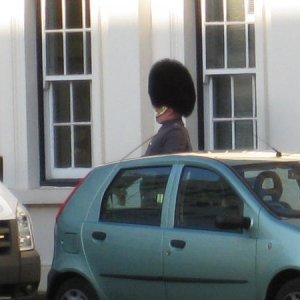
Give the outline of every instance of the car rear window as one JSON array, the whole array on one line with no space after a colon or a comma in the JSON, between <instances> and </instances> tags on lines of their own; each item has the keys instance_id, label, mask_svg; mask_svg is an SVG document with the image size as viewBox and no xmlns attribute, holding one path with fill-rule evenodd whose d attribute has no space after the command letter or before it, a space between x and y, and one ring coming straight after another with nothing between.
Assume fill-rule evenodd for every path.
<instances>
[{"instance_id":1,"label":"car rear window","mask_svg":"<svg viewBox=\"0 0 300 300\"><path fill-rule=\"evenodd\" d=\"M102 201L100 217L100 221L111 222L133 224L151 225L158 226L160 225L162 205L163 205L165 192L170 172L171 172L171 167L149 167L145 168L126 169L119 172L106 192Z\"/></svg>"},{"instance_id":2,"label":"car rear window","mask_svg":"<svg viewBox=\"0 0 300 300\"><path fill-rule=\"evenodd\" d=\"M246 181L249 186L264 204L276 214L281 217L296 218L300 218L300 164L297 162L260 162L262 163L247 164L234 167L238 172Z\"/></svg>"}]
</instances>

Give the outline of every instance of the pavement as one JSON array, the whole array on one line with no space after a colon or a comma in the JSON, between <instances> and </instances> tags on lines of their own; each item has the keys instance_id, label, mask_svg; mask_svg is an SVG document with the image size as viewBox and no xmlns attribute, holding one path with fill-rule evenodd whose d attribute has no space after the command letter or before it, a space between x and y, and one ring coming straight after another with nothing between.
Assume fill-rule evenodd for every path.
<instances>
[{"instance_id":1,"label":"pavement","mask_svg":"<svg viewBox=\"0 0 300 300\"><path fill-rule=\"evenodd\" d=\"M33 300L46 300L46 294L44 293L40 293L35 297L31 299Z\"/></svg>"}]
</instances>

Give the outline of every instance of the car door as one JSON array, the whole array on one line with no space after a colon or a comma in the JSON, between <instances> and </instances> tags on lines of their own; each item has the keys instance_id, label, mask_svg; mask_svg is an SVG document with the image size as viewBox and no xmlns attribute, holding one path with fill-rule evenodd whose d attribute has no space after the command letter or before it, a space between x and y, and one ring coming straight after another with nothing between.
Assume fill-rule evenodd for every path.
<instances>
[{"instance_id":1,"label":"car door","mask_svg":"<svg viewBox=\"0 0 300 300\"><path fill-rule=\"evenodd\" d=\"M83 232L84 247L89 265L101 290L106 296L108 300L133 300L138 299L165 300L165 288L162 276L163 269L162 252L163 230L160 226L164 200L164 196L170 172L172 167L148 167L146 168L136 168L121 170L107 190L102 198L101 211L99 219L95 221L89 220L84 223Z\"/></svg>"},{"instance_id":2,"label":"car door","mask_svg":"<svg viewBox=\"0 0 300 300\"><path fill-rule=\"evenodd\" d=\"M185 167L181 176L177 198L174 220L174 227L166 230L164 234L164 277L166 278L167 300L177 300L187 299L192 300L211 299L216 300L255 299L255 258L256 240L241 229L222 230L216 227L215 220L217 215L229 214L239 216L243 215L244 203L224 178L216 172L207 169L196 167Z\"/></svg>"}]
</instances>

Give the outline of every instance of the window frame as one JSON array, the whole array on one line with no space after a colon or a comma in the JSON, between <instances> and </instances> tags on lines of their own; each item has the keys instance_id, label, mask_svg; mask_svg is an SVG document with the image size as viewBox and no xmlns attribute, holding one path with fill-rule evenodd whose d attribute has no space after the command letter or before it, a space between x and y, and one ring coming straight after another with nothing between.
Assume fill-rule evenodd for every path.
<instances>
[{"instance_id":1,"label":"window frame","mask_svg":"<svg viewBox=\"0 0 300 300\"><path fill-rule=\"evenodd\" d=\"M41 50L39 53L39 61L41 62L40 75L40 85L41 91L39 96L40 100L39 110L41 115L39 119L41 136L40 147L41 151L41 183L44 185L75 185L78 180L86 175L93 167L95 160L94 155L95 151L93 143L93 137L95 133L93 123L93 94L93 81L96 77L93 73L92 58L92 12L91 1L89 5L90 9L89 27L87 27L85 14L86 10L86 0L81 0L82 16L82 27L76 28L66 28L66 21L65 6L66 0L61 0L62 6L62 28L58 29L46 29L46 0L40 0L37 8L37 12L39 17L38 28ZM64 168L55 167L54 162L54 130L53 107L53 98L51 86L53 82L64 82L71 84L77 81L88 81L90 84L90 118L89 122L78 122L77 125L86 125L90 127L91 143L90 147L91 151L91 167L74 167L74 152L71 152L72 167ZM63 74L53 75L47 74L46 39L46 34L61 33L63 36ZM67 74L66 33L82 33L83 49L83 74ZM86 43L88 33L90 36L90 56L86 55L88 50ZM70 125L73 129L77 122L70 121ZM71 135L71 139L74 143L74 131ZM88 66L90 59L90 73Z\"/></svg>"},{"instance_id":2,"label":"window frame","mask_svg":"<svg viewBox=\"0 0 300 300\"><path fill-rule=\"evenodd\" d=\"M214 114L213 91L213 83L210 81L208 85L209 89L209 108L210 114L209 114L211 122L208 122L207 126L211 139L209 139L209 145L208 145L210 149L215 149L214 129L214 125L218 122L227 122L231 124L231 135L232 133L231 147L232 151L237 149L235 144L236 142L235 135L236 137L235 127L236 129L235 123L238 121L252 121L253 125L253 148L256 149L258 144L257 133L257 120L258 122L257 112L256 93L255 88L256 82L254 74L244 73L243 74L251 75L252 79L252 116L244 117L239 117L235 116L235 112L234 107L235 107L234 92L234 86L233 77L236 75L242 75L240 74L225 74L230 77L231 95L231 117L215 117ZM212 81L214 77L210 77L209 80Z\"/></svg>"},{"instance_id":3,"label":"window frame","mask_svg":"<svg viewBox=\"0 0 300 300\"><path fill-rule=\"evenodd\" d=\"M250 3L254 3L253 0L242 0L249 5L245 5L245 21L228 21L226 18L227 14L226 10L226 6L227 0L223 0L223 8L224 20L217 22L206 22L205 14L206 8L205 4L207 0L199 0L201 3L201 25L202 29L201 33L202 39L202 54L203 74L204 82L207 83L208 79L207 77L211 75L222 75L227 74L229 75L249 73L256 73L256 67L249 67L249 40L248 31L246 27L252 24L256 25L255 24L255 18L254 11L251 11L251 13L247 13ZM227 27L231 25L245 25L245 37L246 67L244 68L232 68L228 67L227 42ZM223 26L224 30L224 68L218 68L208 69L206 66L206 26L215 26L216 25Z\"/></svg>"},{"instance_id":4,"label":"window frame","mask_svg":"<svg viewBox=\"0 0 300 300\"><path fill-rule=\"evenodd\" d=\"M203 95L203 100L201 105L203 106L203 117L200 119L203 120L203 145L200 144L200 148L211 150L215 149L214 124L217 122L230 122L231 126L231 135L232 139L231 144L231 151L236 149L235 121L253 121L253 133L252 137L253 141L253 149L257 149L258 145L257 135L258 129L257 98L256 93L257 89L256 85L257 69L257 62L254 67L250 67L249 40L250 25L254 25L254 35L256 35L254 4L254 0L244 0L244 5L245 21L227 21L227 0L223 0L223 21L206 22L206 0L198 0L196 7L198 11L197 17L198 19L198 35L197 39L202 41L198 43L198 51L202 54L197 56L201 61L200 68L197 73L200 75L199 84L203 85L203 89L197 88ZM238 75L252 75L252 97L253 115L248 117L235 117L232 110L232 116L229 118L215 118L213 110L214 106L213 89L213 77L223 75L232 77ZM206 65L206 28L215 25L222 26L224 30L223 32L224 44L224 67L220 68L212 68L208 69ZM232 25L245 25L245 67L233 68L228 66L227 28ZM231 104L234 108L234 99L232 94L231 99ZM233 85L231 82L231 90L233 93ZM254 50L254 56L256 59L256 51ZM254 46L256 49L256 44L254 40ZM199 132L201 129L199 125Z\"/></svg>"}]
</instances>

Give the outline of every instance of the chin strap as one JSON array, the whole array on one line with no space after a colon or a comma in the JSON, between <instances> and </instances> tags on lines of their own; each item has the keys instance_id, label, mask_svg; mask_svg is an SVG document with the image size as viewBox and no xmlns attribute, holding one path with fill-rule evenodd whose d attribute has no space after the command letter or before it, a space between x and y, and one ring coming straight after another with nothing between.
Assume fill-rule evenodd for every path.
<instances>
[{"instance_id":1,"label":"chin strap","mask_svg":"<svg viewBox=\"0 0 300 300\"><path fill-rule=\"evenodd\" d=\"M161 106L157 112L156 117L157 118L164 114L168 109L168 107L166 106Z\"/></svg>"}]
</instances>

